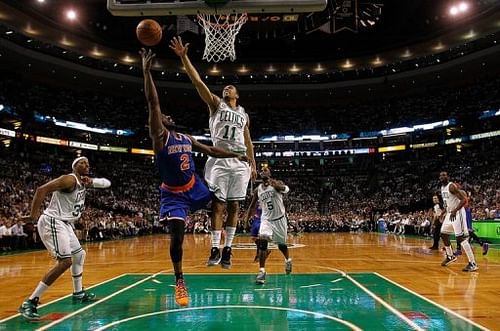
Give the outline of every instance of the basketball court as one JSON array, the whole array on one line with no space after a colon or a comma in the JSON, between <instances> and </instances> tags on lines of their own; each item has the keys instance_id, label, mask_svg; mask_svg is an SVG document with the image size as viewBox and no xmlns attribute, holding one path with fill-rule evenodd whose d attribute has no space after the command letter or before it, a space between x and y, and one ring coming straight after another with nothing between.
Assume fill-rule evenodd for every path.
<instances>
[{"instance_id":1,"label":"basketball court","mask_svg":"<svg viewBox=\"0 0 500 331\"><path fill-rule=\"evenodd\" d=\"M428 251L429 241L412 238L402 238L391 235L338 233L334 234L309 234L291 239L291 253L294 263L294 272L287 276L283 270L283 259L275 248L269 259L267 283L263 286L254 284L258 265L252 263L254 253L249 237L238 237L235 244L233 269L226 271L219 267L207 268L205 264L209 249L210 237L205 235L187 236L185 246L185 263L186 277L191 303L186 309L176 306L173 295L174 278L169 268L167 235L158 235L119 241L112 241L86 245L89 253L83 282L97 294L97 300L88 304L78 305L71 303L71 283L69 275L64 274L46 294L39 310L42 317L40 322L27 322L14 312L50 263L45 250L0 258L0 264L5 285L0 291L1 330L106 330L155 329L214 330L226 328L249 330L477 330L494 329L500 315L495 305L498 289L495 283L500 275L500 257L497 249L492 249L486 259L475 249L480 269L478 273L469 274L461 271L463 259L447 268L440 267L441 253Z\"/></svg>"}]
</instances>

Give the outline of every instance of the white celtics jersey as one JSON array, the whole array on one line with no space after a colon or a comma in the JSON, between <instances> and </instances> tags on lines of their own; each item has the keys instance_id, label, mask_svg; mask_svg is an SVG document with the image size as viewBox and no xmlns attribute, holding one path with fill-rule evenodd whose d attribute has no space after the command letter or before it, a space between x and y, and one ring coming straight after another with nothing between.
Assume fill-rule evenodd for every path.
<instances>
[{"instance_id":1,"label":"white celtics jersey","mask_svg":"<svg viewBox=\"0 0 500 331\"><path fill-rule=\"evenodd\" d=\"M75 188L72 192L54 191L51 198L49 205L44 211L44 214L59 220L72 222L76 221L80 218L84 208L86 189L80 182L75 174L69 174L75 178L77 183Z\"/></svg>"},{"instance_id":2,"label":"white celtics jersey","mask_svg":"<svg viewBox=\"0 0 500 331\"><path fill-rule=\"evenodd\" d=\"M216 111L210 116L209 125L213 145L219 147L235 152L244 154L246 151L246 147L244 137L244 129L247 124L248 119L244 108L238 105L234 110L222 100L221 100Z\"/></svg>"},{"instance_id":3,"label":"white celtics jersey","mask_svg":"<svg viewBox=\"0 0 500 331\"><path fill-rule=\"evenodd\" d=\"M259 203L262 209L262 214L261 219L271 221L276 220L285 216L285 207L283 201L283 194L270 185L264 187L264 184L260 184L257 189ZM289 191L287 186L284 193Z\"/></svg>"},{"instance_id":4,"label":"white celtics jersey","mask_svg":"<svg viewBox=\"0 0 500 331\"><path fill-rule=\"evenodd\" d=\"M441 187L441 192L444 203L444 206L447 212L450 212L456 208L460 203L460 199L456 196L455 195L450 193L449 188L451 184L452 186L452 182L450 182L446 185Z\"/></svg>"}]
</instances>

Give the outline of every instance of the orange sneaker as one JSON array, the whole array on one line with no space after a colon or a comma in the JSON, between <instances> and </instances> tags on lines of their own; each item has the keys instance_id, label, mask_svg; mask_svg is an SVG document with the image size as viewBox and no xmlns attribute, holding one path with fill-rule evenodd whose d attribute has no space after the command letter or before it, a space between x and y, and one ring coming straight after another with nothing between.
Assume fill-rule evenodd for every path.
<instances>
[{"instance_id":1,"label":"orange sneaker","mask_svg":"<svg viewBox=\"0 0 500 331\"><path fill-rule=\"evenodd\" d=\"M177 304L181 306L186 306L190 303L189 302L188 292L183 279L179 279L176 283L175 292L175 299Z\"/></svg>"}]
</instances>

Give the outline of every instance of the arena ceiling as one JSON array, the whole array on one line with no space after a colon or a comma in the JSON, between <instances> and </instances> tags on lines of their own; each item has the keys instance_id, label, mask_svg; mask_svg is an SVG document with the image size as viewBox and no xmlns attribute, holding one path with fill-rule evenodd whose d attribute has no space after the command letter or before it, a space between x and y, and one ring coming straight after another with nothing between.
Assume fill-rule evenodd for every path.
<instances>
[{"instance_id":1,"label":"arena ceiling","mask_svg":"<svg viewBox=\"0 0 500 331\"><path fill-rule=\"evenodd\" d=\"M209 74L225 74L219 68L224 68L225 73L232 72L258 73L269 72L314 72L363 68L380 66L440 52L500 30L500 3L495 0L480 0L468 1L469 8L467 14L454 16L449 13L449 7L459 1L411 0L359 0L357 32L346 29L339 31L332 27L331 16L335 16L336 4L330 0L325 11L312 14L301 14L296 22L270 21L266 15L244 25L237 39L238 58L235 63L222 63L218 68L200 61L204 45L202 33L191 17L175 16L165 16L153 17L163 26L164 36L162 42L154 48L158 56L155 70L179 70L179 62L168 48L169 39L178 34L191 43L191 58L200 64L201 70ZM106 8L106 0L69 1L45 0L4 0L0 5L0 22L14 31L77 53L81 56L134 66L140 65L136 51L141 47L135 36L135 27L142 17L119 17L111 15ZM67 19L64 12L74 8L78 17L72 22Z\"/></svg>"}]
</instances>

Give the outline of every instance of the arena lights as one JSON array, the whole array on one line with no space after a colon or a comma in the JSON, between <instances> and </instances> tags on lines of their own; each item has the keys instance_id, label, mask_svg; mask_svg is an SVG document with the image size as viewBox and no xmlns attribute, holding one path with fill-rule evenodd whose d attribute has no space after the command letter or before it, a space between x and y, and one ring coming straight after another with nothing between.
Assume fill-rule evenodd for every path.
<instances>
[{"instance_id":1,"label":"arena lights","mask_svg":"<svg viewBox=\"0 0 500 331\"><path fill-rule=\"evenodd\" d=\"M76 19L77 18L77 14L75 10L71 9L70 9L66 11L66 18L72 21Z\"/></svg>"},{"instance_id":2,"label":"arena lights","mask_svg":"<svg viewBox=\"0 0 500 331\"><path fill-rule=\"evenodd\" d=\"M449 10L449 14L452 16L456 16L460 14L462 14L468 11L469 7L469 4L466 2L459 2L461 3L452 6Z\"/></svg>"}]
</instances>

